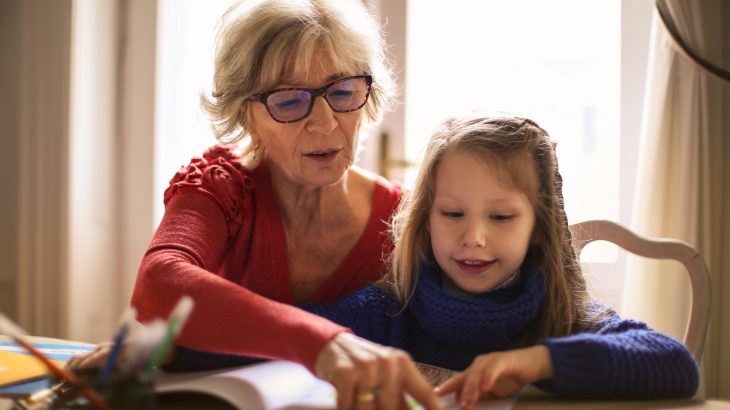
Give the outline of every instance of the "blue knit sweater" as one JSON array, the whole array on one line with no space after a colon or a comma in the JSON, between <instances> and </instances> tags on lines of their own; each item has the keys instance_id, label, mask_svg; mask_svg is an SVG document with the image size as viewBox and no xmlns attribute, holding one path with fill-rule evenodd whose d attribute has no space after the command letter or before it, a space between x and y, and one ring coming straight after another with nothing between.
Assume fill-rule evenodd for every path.
<instances>
[{"instance_id":1,"label":"blue knit sweater","mask_svg":"<svg viewBox=\"0 0 730 410\"><path fill-rule=\"evenodd\" d=\"M457 296L446 292L441 285L441 272L437 266L423 269L410 304L404 310L394 297L375 286L366 287L330 305L307 305L305 309L351 328L358 335L381 344L397 347L408 351L416 361L456 370L466 369L477 355L518 347L515 338L539 312L544 292L543 275L526 264L521 269L520 280L504 288L473 296ZM606 319L592 332L563 337L541 339L537 343L549 347L555 375L551 383L540 383L539 387L560 395L597 398L663 398L692 396L698 387L699 372L691 353L680 342L654 331L642 322L622 319L611 310Z\"/></svg>"},{"instance_id":2,"label":"blue knit sweater","mask_svg":"<svg viewBox=\"0 0 730 410\"><path fill-rule=\"evenodd\" d=\"M416 361L456 370L464 370L478 355L517 347L516 337L538 313L545 292L542 274L526 264L521 267L520 279L506 287L479 295L457 296L444 291L441 284L441 272L437 266L423 269L410 304L404 309L392 295L375 286L368 286L330 305L306 305L305 309L351 328L355 334L381 344L397 347L408 351ZM691 354L680 342L652 330L642 322L622 319L612 311L596 303L593 308L609 312L603 322L591 332L561 337L541 339L537 343L549 347L555 376L552 381L538 383L538 387L565 396L626 399L691 397L699 385L699 371ZM165 369L172 371L200 370L246 364L251 362L251 358L204 352L178 346L174 362Z\"/></svg>"}]
</instances>

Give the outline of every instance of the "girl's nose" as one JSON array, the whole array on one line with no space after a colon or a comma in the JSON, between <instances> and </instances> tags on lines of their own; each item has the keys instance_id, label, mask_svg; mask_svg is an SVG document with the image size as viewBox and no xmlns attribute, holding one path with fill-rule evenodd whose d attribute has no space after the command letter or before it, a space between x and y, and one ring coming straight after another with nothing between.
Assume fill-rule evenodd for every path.
<instances>
[{"instance_id":1,"label":"girl's nose","mask_svg":"<svg viewBox=\"0 0 730 410\"><path fill-rule=\"evenodd\" d=\"M461 242L461 247L484 247L486 244L486 234L487 236L486 228L479 223L472 223L467 226L462 235Z\"/></svg>"},{"instance_id":2,"label":"girl's nose","mask_svg":"<svg viewBox=\"0 0 730 410\"><path fill-rule=\"evenodd\" d=\"M330 107L323 97L319 96L315 98L315 99L311 114L307 119L307 130L312 133L319 134L328 134L336 128L337 124L334 111Z\"/></svg>"}]
</instances>

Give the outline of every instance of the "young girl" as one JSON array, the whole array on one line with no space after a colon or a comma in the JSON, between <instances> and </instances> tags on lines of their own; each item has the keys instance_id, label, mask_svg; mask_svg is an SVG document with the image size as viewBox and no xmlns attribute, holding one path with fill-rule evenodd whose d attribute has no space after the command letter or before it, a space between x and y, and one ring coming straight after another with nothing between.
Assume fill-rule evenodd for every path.
<instances>
[{"instance_id":1,"label":"young girl","mask_svg":"<svg viewBox=\"0 0 730 410\"><path fill-rule=\"evenodd\" d=\"M392 231L395 246L389 274L378 284L364 288L332 305L309 305L304 308L351 328L358 335L379 343L407 350L415 361L463 371L436 388L439 395L456 391L463 409L471 407L481 396L511 396L530 383L560 395L600 398L645 398L692 397L700 381L697 366L689 351L679 342L650 329L643 323L619 318L615 312L590 299L571 240L563 205L561 176L558 172L554 144L544 130L528 119L508 117L485 117L474 114L445 121L431 140L414 187L394 220Z\"/></svg>"}]
</instances>

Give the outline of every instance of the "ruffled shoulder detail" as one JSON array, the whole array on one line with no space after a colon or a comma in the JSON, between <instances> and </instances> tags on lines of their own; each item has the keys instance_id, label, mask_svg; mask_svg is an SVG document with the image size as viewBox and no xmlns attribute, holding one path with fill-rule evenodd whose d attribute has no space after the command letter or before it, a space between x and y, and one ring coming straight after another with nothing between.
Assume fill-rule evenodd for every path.
<instances>
[{"instance_id":1,"label":"ruffled shoulder detail","mask_svg":"<svg viewBox=\"0 0 730 410\"><path fill-rule=\"evenodd\" d=\"M241 225L246 215L251 209L251 191L254 185L249 171L240 163L240 158L231 147L219 144L208 148L201 157L194 157L187 166L182 166L171 180L169 185L164 194L164 200L165 206L175 194L191 191L207 195L219 204L228 222L234 222Z\"/></svg>"}]
</instances>

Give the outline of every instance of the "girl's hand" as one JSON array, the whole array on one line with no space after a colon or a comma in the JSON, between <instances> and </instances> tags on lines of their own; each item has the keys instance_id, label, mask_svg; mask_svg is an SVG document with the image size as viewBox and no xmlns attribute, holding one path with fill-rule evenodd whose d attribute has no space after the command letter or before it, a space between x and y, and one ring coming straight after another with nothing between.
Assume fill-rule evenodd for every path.
<instances>
[{"instance_id":1,"label":"girl's hand","mask_svg":"<svg viewBox=\"0 0 730 410\"><path fill-rule=\"evenodd\" d=\"M532 347L488 354L478 356L470 366L463 372L449 379L435 389L437 394L442 396L455 391L462 410L470 410L480 397L509 397L520 391L524 385L543 380L554 378L554 372L549 351L546 346L537 345Z\"/></svg>"},{"instance_id":2,"label":"girl's hand","mask_svg":"<svg viewBox=\"0 0 730 410\"><path fill-rule=\"evenodd\" d=\"M349 333L344 332L339 334L326 345L319 354L315 366L316 374L321 378L333 384L337 392L337 405L339 409L381 409L385 410L408 409L405 393L409 394L427 410L442 409L440 401L425 378L419 372L408 354L401 350L384 346L371 342Z\"/></svg>"}]
</instances>

